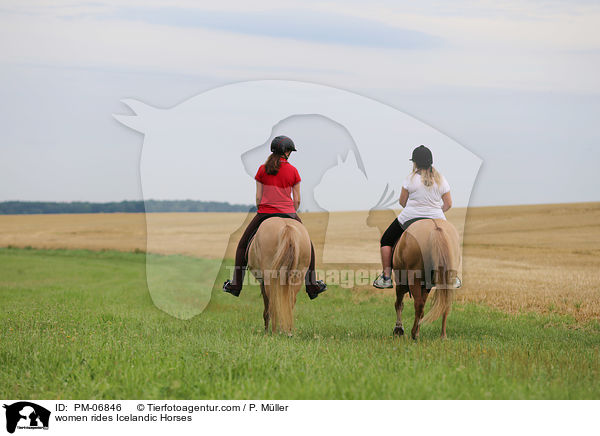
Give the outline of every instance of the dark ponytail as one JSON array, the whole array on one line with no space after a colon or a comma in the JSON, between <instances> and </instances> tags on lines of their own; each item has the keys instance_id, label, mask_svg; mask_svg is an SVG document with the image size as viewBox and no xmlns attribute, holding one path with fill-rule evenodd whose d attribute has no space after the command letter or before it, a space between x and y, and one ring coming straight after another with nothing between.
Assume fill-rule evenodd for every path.
<instances>
[{"instance_id":1,"label":"dark ponytail","mask_svg":"<svg viewBox=\"0 0 600 436\"><path fill-rule=\"evenodd\" d=\"M265 164L265 169L267 174L271 175L275 175L278 173L280 166L280 160L282 156L278 154L274 153L272 153L268 158Z\"/></svg>"}]
</instances>

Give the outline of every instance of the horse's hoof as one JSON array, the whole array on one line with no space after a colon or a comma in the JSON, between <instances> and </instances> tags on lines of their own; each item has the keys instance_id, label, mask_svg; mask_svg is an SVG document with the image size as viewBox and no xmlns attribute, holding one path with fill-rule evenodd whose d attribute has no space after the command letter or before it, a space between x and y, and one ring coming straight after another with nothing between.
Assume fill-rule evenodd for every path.
<instances>
[{"instance_id":1,"label":"horse's hoof","mask_svg":"<svg viewBox=\"0 0 600 436\"><path fill-rule=\"evenodd\" d=\"M394 330L393 331L393 335L398 336L403 336L404 334L404 330L402 326L395 326Z\"/></svg>"}]
</instances>

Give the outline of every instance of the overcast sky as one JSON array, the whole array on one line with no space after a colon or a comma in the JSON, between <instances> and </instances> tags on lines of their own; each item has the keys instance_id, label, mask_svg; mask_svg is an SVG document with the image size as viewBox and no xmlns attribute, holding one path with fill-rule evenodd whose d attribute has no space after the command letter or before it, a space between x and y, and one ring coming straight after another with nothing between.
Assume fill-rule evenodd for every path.
<instances>
[{"instance_id":1,"label":"overcast sky","mask_svg":"<svg viewBox=\"0 0 600 436\"><path fill-rule=\"evenodd\" d=\"M597 1L482 1L478 2L350 1L223 1L219 2L132 0L81 2L61 1L0 1L0 200L83 201L115 201L141 198L139 162L144 137L117 122L111 114L131 112L120 100L131 97L157 107L170 108L209 89L246 80L269 79L299 80L338 88L369 97L405 112L464 146L483 161L469 204L477 206L488 205L597 201L600 124L600 6ZM175 189L169 196L179 198Z\"/></svg>"}]
</instances>

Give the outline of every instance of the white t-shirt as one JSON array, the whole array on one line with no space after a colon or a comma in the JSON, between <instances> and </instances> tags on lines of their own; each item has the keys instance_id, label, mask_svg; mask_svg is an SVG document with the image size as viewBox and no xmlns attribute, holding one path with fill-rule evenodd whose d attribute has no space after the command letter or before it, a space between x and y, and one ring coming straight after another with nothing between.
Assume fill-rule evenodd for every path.
<instances>
[{"instance_id":1,"label":"white t-shirt","mask_svg":"<svg viewBox=\"0 0 600 436\"><path fill-rule=\"evenodd\" d=\"M451 190L447 180L442 176L441 187L435 182L429 189L422 183L420 174L411 174L404 180L403 187L410 193L405 207L398 217L399 222L402 224L411 219L425 217L423 218L446 219L442 209L443 202L442 196Z\"/></svg>"}]
</instances>

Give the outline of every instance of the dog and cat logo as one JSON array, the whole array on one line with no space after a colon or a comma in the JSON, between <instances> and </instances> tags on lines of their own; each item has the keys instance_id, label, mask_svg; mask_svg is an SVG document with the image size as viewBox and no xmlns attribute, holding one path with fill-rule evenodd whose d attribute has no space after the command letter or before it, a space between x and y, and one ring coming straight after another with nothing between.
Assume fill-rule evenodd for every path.
<instances>
[{"instance_id":1,"label":"dog and cat logo","mask_svg":"<svg viewBox=\"0 0 600 436\"><path fill-rule=\"evenodd\" d=\"M6 410L6 429L10 434L14 433L16 429L48 429L51 412L43 407L31 402L22 401L7 405L2 405Z\"/></svg>"}]
</instances>

